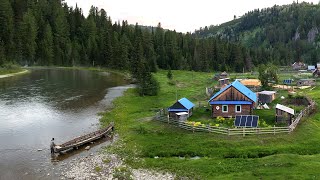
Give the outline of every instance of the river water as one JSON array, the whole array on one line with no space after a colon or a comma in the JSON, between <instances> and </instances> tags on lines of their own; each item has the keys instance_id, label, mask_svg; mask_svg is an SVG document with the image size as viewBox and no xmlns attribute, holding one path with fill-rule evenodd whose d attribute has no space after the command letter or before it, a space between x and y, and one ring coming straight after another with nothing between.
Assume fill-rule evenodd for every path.
<instances>
[{"instance_id":1,"label":"river water","mask_svg":"<svg viewBox=\"0 0 320 180\"><path fill-rule=\"evenodd\" d=\"M111 103L113 99L122 95L123 91L127 89L126 83L121 76L111 73L80 70L69 70L68 69L31 69L30 73L13 77L0 79L0 179L42 179L47 174L47 170L54 167L50 157L49 143L53 136L57 145L78 136L96 130L99 126L99 117L97 113L111 107Z\"/></svg>"}]
</instances>

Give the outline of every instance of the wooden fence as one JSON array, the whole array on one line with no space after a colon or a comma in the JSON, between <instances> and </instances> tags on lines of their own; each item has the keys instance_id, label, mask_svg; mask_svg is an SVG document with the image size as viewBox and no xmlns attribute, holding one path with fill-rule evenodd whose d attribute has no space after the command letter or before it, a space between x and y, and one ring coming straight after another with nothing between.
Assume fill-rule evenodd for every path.
<instances>
[{"instance_id":1,"label":"wooden fence","mask_svg":"<svg viewBox=\"0 0 320 180\"><path fill-rule=\"evenodd\" d=\"M296 127L303 117L308 116L315 108L315 102L311 100L308 101L310 105L300 112L300 113L295 119L291 125L286 127L276 127L252 128L227 128L201 124L200 125L192 124L190 122L175 120L167 115L167 114L166 110L161 110L157 112L155 118L154 116L154 120L162 122L173 125L182 129L183 129L194 132L204 132L221 134L230 136L231 135L239 135L246 136L244 135L265 134L270 134L289 133L293 131Z\"/></svg>"},{"instance_id":2,"label":"wooden fence","mask_svg":"<svg viewBox=\"0 0 320 180\"><path fill-rule=\"evenodd\" d=\"M291 125L289 127L291 132L292 131L297 127L297 126L301 120L302 118L307 116L315 110L315 105L316 105L314 101L309 98L305 98L308 100L309 104L305 109L300 112L298 116L294 119Z\"/></svg>"}]
</instances>

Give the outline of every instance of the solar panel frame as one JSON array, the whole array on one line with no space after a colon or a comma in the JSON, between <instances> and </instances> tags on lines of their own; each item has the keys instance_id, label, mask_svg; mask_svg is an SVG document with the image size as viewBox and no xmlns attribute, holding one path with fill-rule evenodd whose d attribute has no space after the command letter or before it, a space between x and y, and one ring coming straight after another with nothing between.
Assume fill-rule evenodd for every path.
<instances>
[{"instance_id":1,"label":"solar panel frame","mask_svg":"<svg viewBox=\"0 0 320 180\"><path fill-rule=\"evenodd\" d=\"M259 116L253 115L237 115L235 118L234 125L237 127L258 127L258 124Z\"/></svg>"}]
</instances>

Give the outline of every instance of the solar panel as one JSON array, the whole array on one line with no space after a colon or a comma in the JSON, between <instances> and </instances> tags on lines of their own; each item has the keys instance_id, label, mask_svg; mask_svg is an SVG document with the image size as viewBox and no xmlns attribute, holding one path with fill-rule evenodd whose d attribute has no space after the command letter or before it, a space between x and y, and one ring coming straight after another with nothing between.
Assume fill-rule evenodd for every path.
<instances>
[{"instance_id":1,"label":"solar panel","mask_svg":"<svg viewBox=\"0 0 320 180\"><path fill-rule=\"evenodd\" d=\"M241 118L241 116L236 116L234 124L236 126L240 126Z\"/></svg>"},{"instance_id":2,"label":"solar panel","mask_svg":"<svg viewBox=\"0 0 320 180\"><path fill-rule=\"evenodd\" d=\"M239 115L241 116L236 116L234 123L235 126L238 127L256 127L258 126L258 122L259 116L249 115Z\"/></svg>"},{"instance_id":3,"label":"solar panel","mask_svg":"<svg viewBox=\"0 0 320 180\"><path fill-rule=\"evenodd\" d=\"M245 126L246 124L246 117L245 116L241 116L240 126Z\"/></svg>"}]
</instances>

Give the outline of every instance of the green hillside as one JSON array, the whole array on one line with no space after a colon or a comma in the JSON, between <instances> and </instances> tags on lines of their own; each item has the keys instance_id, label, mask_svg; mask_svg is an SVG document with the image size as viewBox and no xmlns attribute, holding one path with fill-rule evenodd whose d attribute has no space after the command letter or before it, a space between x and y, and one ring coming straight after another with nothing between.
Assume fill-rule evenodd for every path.
<instances>
[{"instance_id":1,"label":"green hillside","mask_svg":"<svg viewBox=\"0 0 320 180\"><path fill-rule=\"evenodd\" d=\"M222 39L232 42L239 42L248 48L252 48L258 51L267 51L271 56L274 63L283 65L287 65L295 61L302 61L310 64L314 64L320 60L320 52L318 49L320 46L320 37L319 33L320 23L320 4L304 3L294 3L289 5L279 6L275 6L263 9L256 9L247 13L239 18L229 22L216 26L204 27L194 33L200 37L219 37Z\"/></svg>"}]
</instances>

